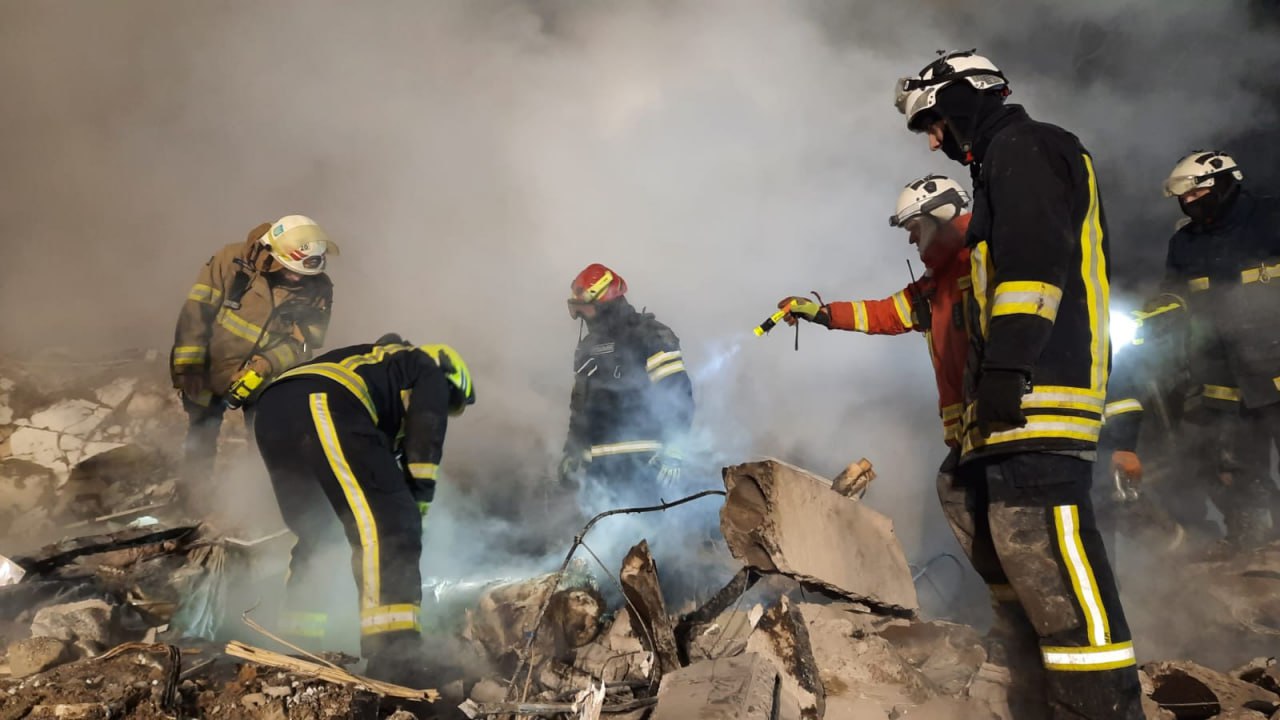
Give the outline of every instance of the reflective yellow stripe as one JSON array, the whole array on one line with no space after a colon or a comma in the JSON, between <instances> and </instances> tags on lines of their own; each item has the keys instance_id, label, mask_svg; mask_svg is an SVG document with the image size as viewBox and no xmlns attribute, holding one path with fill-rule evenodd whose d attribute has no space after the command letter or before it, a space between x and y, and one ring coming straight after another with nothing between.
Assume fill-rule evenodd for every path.
<instances>
[{"instance_id":1,"label":"reflective yellow stripe","mask_svg":"<svg viewBox=\"0 0 1280 720\"><path fill-rule=\"evenodd\" d=\"M1127 413L1138 412L1145 410L1139 400L1135 399L1126 399L1105 404L1104 417L1108 418Z\"/></svg>"},{"instance_id":2,"label":"reflective yellow stripe","mask_svg":"<svg viewBox=\"0 0 1280 720\"><path fill-rule=\"evenodd\" d=\"M963 411L963 405L960 403L956 403L945 406L941 409L941 416L943 420L952 420L961 418Z\"/></svg>"},{"instance_id":3,"label":"reflective yellow stripe","mask_svg":"<svg viewBox=\"0 0 1280 720\"><path fill-rule=\"evenodd\" d=\"M653 370L649 374L650 380L655 383L675 373L685 371L685 366L683 361L678 360L673 362L668 363Z\"/></svg>"},{"instance_id":4,"label":"reflective yellow stripe","mask_svg":"<svg viewBox=\"0 0 1280 720\"><path fill-rule=\"evenodd\" d=\"M1072 409L1086 411L1102 415L1106 398L1102 392L1087 389L1064 386L1034 386L1031 392L1023 396L1021 404L1024 409Z\"/></svg>"},{"instance_id":5,"label":"reflective yellow stripe","mask_svg":"<svg viewBox=\"0 0 1280 720\"><path fill-rule=\"evenodd\" d=\"M1223 386L1205 384L1203 387L1203 393L1206 398L1224 401L1237 402L1241 401L1241 394L1240 389Z\"/></svg>"},{"instance_id":6,"label":"reflective yellow stripe","mask_svg":"<svg viewBox=\"0 0 1280 720\"><path fill-rule=\"evenodd\" d=\"M649 357L646 362L646 371L651 372L660 366L671 361L681 359L682 355L681 351L663 351L655 354Z\"/></svg>"},{"instance_id":7,"label":"reflective yellow stripe","mask_svg":"<svg viewBox=\"0 0 1280 720\"><path fill-rule=\"evenodd\" d=\"M204 304L215 305L219 303L222 296L222 292L210 286L202 283L194 284L188 295L188 300L199 302Z\"/></svg>"},{"instance_id":8,"label":"reflective yellow stripe","mask_svg":"<svg viewBox=\"0 0 1280 720\"><path fill-rule=\"evenodd\" d=\"M405 351L415 349L415 346L403 344L390 344L376 346L368 353L350 356L341 360L338 364L347 370L352 371L361 366L381 362L388 356Z\"/></svg>"},{"instance_id":9,"label":"reflective yellow stripe","mask_svg":"<svg viewBox=\"0 0 1280 720\"><path fill-rule=\"evenodd\" d=\"M1262 264L1258 267L1245 270L1241 272L1241 280L1243 284L1248 284L1256 282L1261 282L1266 283L1280 275L1280 264L1270 266Z\"/></svg>"},{"instance_id":10,"label":"reflective yellow stripe","mask_svg":"<svg viewBox=\"0 0 1280 720\"><path fill-rule=\"evenodd\" d=\"M862 332L868 332L869 328L869 324L865 302L861 301L856 301L851 303L853 309L854 319L854 330Z\"/></svg>"},{"instance_id":11,"label":"reflective yellow stripe","mask_svg":"<svg viewBox=\"0 0 1280 720\"><path fill-rule=\"evenodd\" d=\"M314 375L330 379L342 385L358 399L366 408L375 423L378 419L375 405L365 382L354 372L336 363L314 363L294 368L280 375L277 381L290 377L295 377L307 375Z\"/></svg>"},{"instance_id":12,"label":"reflective yellow stripe","mask_svg":"<svg viewBox=\"0 0 1280 720\"><path fill-rule=\"evenodd\" d=\"M970 275L973 291L972 296L977 304L981 336L986 337L989 317L988 310L988 285L990 270L988 260L989 248L987 242L983 239L972 248L970 256Z\"/></svg>"},{"instance_id":13,"label":"reflective yellow stripe","mask_svg":"<svg viewBox=\"0 0 1280 720\"><path fill-rule=\"evenodd\" d=\"M1008 584L992 584L987 586L994 602L1001 604L1019 602L1019 599L1013 587Z\"/></svg>"},{"instance_id":14,"label":"reflective yellow stripe","mask_svg":"<svg viewBox=\"0 0 1280 720\"><path fill-rule=\"evenodd\" d=\"M1275 377L1277 378L1273 378L1273 384L1277 390L1280 390L1280 377Z\"/></svg>"},{"instance_id":15,"label":"reflective yellow stripe","mask_svg":"<svg viewBox=\"0 0 1280 720\"><path fill-rule=\"evenodd\" d=\"M433 480L437 479L438 471L438 465L433 463L409 463L407 467L408 471L413 478L419 480Z\"/></svg>"},{"instance_id":16,"label":"reflective yellow stripe","mask_svg":"<svg viewBox=\"0 0 1280 720\"><path fill-rule=\"evenodd\" d=\"M905 290L897 292L891 296L893 301L895 310L903 327L908 328L914 327L910 303Z\"/></svg>"},{"instance_id":17,"label":"reflective yellow stripe","mask_svg":"<svg viewBox=\"0 0 1280 720\"><path fill-rule=\"evenodd\" d=\"M991 313L992 317L1019 314L1026 314L1041 317L1053 322L1056 318L1062 295L1061 289L1049 283L1030 281L1011 281L999 283L994 292Z\"/></svg>"},{"instance_id":18,"label":"reflective yellow stripe","mask_svg":"<svg viewBox=\"0 0 1280 720\"><path fill-rule=\"evenodd\" d=\"M1011 430L994 432L987 437L983 437L971 419L967 418L968 427L965 434L964 451L968 452L978 448L1021 440L1053 438L1078 440L1097 443L1102 423L1100 419L1041 414L1028 417L1027 423L1024 427ZM966 415L971 417L971 409Z\"/></svg>"},{"instance_id":19,"label":"reflective yellow stripe","mask_svg":"<svg viewBox=\"0 0 1280 720\"><path fill-rule=\"evenodd\" d=\"M959 442L961 434L961 425L957 419L952 421L944 421L943 425L944 435L944 443Z\"/></svg>"},{"instance_id":20,"label":"reflective yellow stripe","mask_svg":"<svg viewBox=\"0 0 1280 720\"><path fill-rule=\"evenodd\" d=\"M1099 593L1093 571L1079 534L1079 516L1077 505L1062 505L1052 507L1060 553L1068 571L1077 600L1084 614L1090 644L1095 647L1106 646L1110 641L1109 621Z\"/></svg>"},{"instance_id":21,"label":"reflective yellow stripe","mask_svg":"<svg viewBox=\"0 0 1280 720\"><path fill-rule=\"evenodd\" d=\"M277 371L292 366L298 359L298 355L292 346L288 344L281 344L264 354Z\"/></svg>"},{"instance_id":22,"label":"reflective yellow stripe","mask_svg":"<svg viewBox=\"0 0 1280 720\"><path fill-rule=\"evenodd\" d=\"M1140 324L1144 321L1169 312L1182 309L1182 304L1178 303L1170 303L1148 312L1142 311L1132 311L1131 314L1134 318Z\"/></svg>"},{"instance_id":23,"label":"reflective yellow stripe","mask_svg":"<svg viewBox=\"0 0 1280 720\"><path fill-rule=\"evenodd\" d=\"M178 346L173 348L173 363L175 366L180 365L200 365L204 364L207 358L207 349L202 346Z\"/></svg>"},{"instance_id":24,"label":"reflective yellow stripe","mask_svg":"<svg viewBox=\"0 0 1280 720\"><path fill-rule=\"evenodd\" d=\"M359 484L346 459L330 416L327 393L313 393L309 396L312 419L330 467L340 485L355 520L361 544L361 608L373 608L380 605L380 550L375 519Z\"/></svg>"},{"instance_id":25,"label":"reflective yellow stripe","mask_svg":"<svg viewBox=\"0 0 1280 720\"><path fill-rule=\"evenodd\" d=\"M650 440L641 440L595 445L590 448L590 454L592 458L612 455L645 452L656 452L662 449L662 443Z\"/></svg>"},{"instance_id":26,"label":"reflective yellow stripe","mask_svg":"<svg viewBox=\"0 0 1280 720\"><path fill-rule=\"evenodd\" d=\"M363 608L361 612L361 634L366 635L402 630L421 630L419 606L411 604L395 604Z\"/></svg>"},{"instance_id":27,"label":"reflective yellow stripe","mask_svg":"<svg viewBox=\"0 0 1280 720\"><path fill-rule=\"evenodd\" d=\"M266 339L262 328L242 318L225 306L218 313L216 322L230 333L251 343L256 342L261 338Z\"/></svg>"},{"instance_id":28,"label":"reflective yellow stripe","mask_svg":"<svg viewBox=\"0 0 1280 720\"><path fill-rule=\"evenodd\" d=\"M316 638L323 638L326 634L328 617L326 613L306 612L284 612L281 617L281 628L284 633L297 637Z\"/></svg>"},{"instance_id":29,"label":"reflective yellow stripe","mask_svg":"<svg viewBox=\"0 0 1280 720\"><path fill-rule=\"evenodd\" d=\"M1103 253L1103 235L1100 218L1100 205L1095 174L1090 156L1085 154L1083 158L1088 179L1089 207L1081 229L1082 262L1081 271L1085 290L1089 321L1088 325L1092 336L1090 347L1091 364L1090 387L1098 391L1105 391L1110 361L1109 310L1109 283L1107 273L1107 259Z\"/></svg>"},{"instance_id":30,"label":"reflective yellow stripe","mask_svg":"<svg viewBox=\"0 0 1280 720\"><path fill-rule=\"evenodd\" d=\"M1208 277L1191 278L1188 282L1188 286L1191 291L1195 292L1208 290L1210 286L1210 281Z\"/></svg>"},{"instance_id":31,"label":"reflective yellow stripe","mask_svg":"<svg viewBox=\"0 0 1280 720\"><path fill-rule=\"evenodd\" d=\"M1101 671L1128 667L1136 664L1136 654L1131 641L1091 647L1041 647L1042 657L1046 669L1058 671Z\"/></svg>"}]
</instances>

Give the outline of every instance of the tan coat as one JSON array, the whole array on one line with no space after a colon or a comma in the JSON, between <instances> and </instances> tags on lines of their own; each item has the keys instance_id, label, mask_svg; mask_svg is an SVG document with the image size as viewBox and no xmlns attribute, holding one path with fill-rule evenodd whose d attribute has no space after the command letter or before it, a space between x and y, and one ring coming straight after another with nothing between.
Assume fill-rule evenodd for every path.
<instances>
[{"instance_id":1,"label":"tan coat","mask_svg":"<svg viewBox=\"0 0 1280 720\"><path fill-rule=\"evenodd\" d=\"M332 284L327 275L304 276L298 286L283 286L276 265L266 251L258 253L256 266L246 269L252 279L242 297L238 309L226 306L225 301L241 268L236 260L243 260L247 264L260 233L251 233L248 242L228 245L211 258L201 270L179 314L171 358L171 372L175 387L181 387L180 377L194 373L203 374L207 391L192 400L205 405L227 391L234 376L253 355L262 356L270 365L269 375L274 376L310 357L315 349L322 347L329 322L332 298Z\"/></svg>"}]
</instances>

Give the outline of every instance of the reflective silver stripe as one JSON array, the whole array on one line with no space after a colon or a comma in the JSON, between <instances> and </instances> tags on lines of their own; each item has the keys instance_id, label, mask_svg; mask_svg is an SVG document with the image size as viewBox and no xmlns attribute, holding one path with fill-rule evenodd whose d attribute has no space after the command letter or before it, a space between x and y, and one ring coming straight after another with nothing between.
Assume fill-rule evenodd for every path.
<instances>
[{"instance_id":1,"label":"reflective silver stripe","mask_svg":"<svg viewBox=\"0 0 1280 720\"><path fill-rule=\"evenodd\" d=\"M403 606L410 609L401 611L391 612L386 612L374 615L366 615L362 617L361 622L362 628L367 628L402 623L416 623L418 619L418 614L412 606Z\"/></svg>"},{"instance_id":2,"label":"reflective silver stripe","mask_svg":"<svg viewBox=\"0 0 1280 720\"><path fill-rule=\"evenodd\" d=\"M906 291L903 290L891 296L893 301L895 310L903 327L909 328L913 327L912 314L910 304L906 295Z\"/></svg>"},{"instance_id":3,"label":"reflective silver stripe","mask_svg":"<svg viewBox=\"0 0 1280 720\"><path fill-rule=\"evenodd\" d=\"M1134 412L1141 412L1145 409L1137 399L1127 399L1109 403L1105 407L1104 412L1104 416L1108 418L1122 414Z\"/></svg>"},{"instance_id":4,"label":"reflective silver stripe","mask_svg":"<svg viewBox=\"0 0 1280 720\"><path fill-rule=\"evenodd\" d=\"M1047 669L1063 671L1098 671L1127 667L1136 663L1136 654L1131 641L1101 646L1073 648L1069 647L1042 647L1042 656L1044 664Z\"/></svg>"},{"instance_id":5,"label":"reflective silver stripe","mask_svg":"<svg viewBox=\"0 0 1280 720\"><path fill-rule=\"evenodd\" d=\"M1103 412L1105 401L1103 396L1099 393L1061 386L1035 386L1031 392L1023 396L1021 405L1025 408L1067 408L1076 409L1099 413Z\"/></svg>"},{"instance_id":6,"label":"reflective silver stripe","mask_svg":"<svg viewBox=\"0 0 1280 720\"><path fill-rule=\"evenodd\" d=\"M854 317L854 325L856 331L867 332L869 328L866 306L864 302L860 301L852 302Z\"/></svg>"},{"instance_id":7,"label":"reflective silver stripe","mask_svg":"<svg viewBox=\"0 0 1280 720\"><path fill-rule=\"evenodd\" d=\"M646 371L652 371L659 366L671 361L680 359L683 354L679 351L663 351L655 354L649 357L646 362Z\"/></svg>"},{"instance_id":8,"label":"reflective silver stripe","mask_svg":"<svg viewBox=\"0 0 1280 720\"><path fill-rule=\"evenodd\" d=\"M640 440L596 445L592 446L589 451L592 458L612 455L645 452L656 452L661 450L662 443L651 440Z\"/></svg>"},{"instance_id":9,"label":"reflective silver stripe","mask_svg":"<svg viewBox=\"0 0 1280 720\"><path fill-rule=\"evenodd\" d=\"M682 372L686 369L683 361L675 361L652 370L649 375L652 382L657 382L668 376L678 372Z\"/></svg>"},{"instance_id":10,"label":"reflective silver stripe","mask_svg":"<svg viewBox=\"0 0 1280 720\"><path fill-rule=\"evenodd\" d=\"M1033 315L1055 321L1062 295L1062 289L1048 283L1033 281L1011 281L1001 283L995 288L991 317L1016 314L1024 314Z\"/></svg>"}]
</instances>

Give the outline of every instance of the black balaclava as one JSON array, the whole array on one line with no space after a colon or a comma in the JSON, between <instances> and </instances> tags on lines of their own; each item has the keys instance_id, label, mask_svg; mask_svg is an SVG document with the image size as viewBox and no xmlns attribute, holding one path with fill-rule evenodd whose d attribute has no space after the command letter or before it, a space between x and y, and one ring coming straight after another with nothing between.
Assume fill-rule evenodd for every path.
<instances>
[{"instance_id":1,"label":"black balaclava","mask_svg":"<svg viewBox=\"0 0 1280 720\"><path fill-rule=\"evenodd\" d=\"M613 300L596 304L596 313L594 318L584 318L589 329L596 328L607 330L616 327L619 322L635 311L625 297L620 297Z\"/></svg>"},{"instance_id":2,"label":"black balaclava","mask_svg":"<svg viewBox=\"0 0 1280 720\"><path fill-rule=\"evenodd\" d=\"M1215 223L1228 215L1239 196L1240 184L1231 174L1234 170L1214 174L1214 185L1209 188L1209 192L1200 198L1190 203L1184 201L1179 196L1179 204L1182 210L1196 225L1209 225Z\"/></svg>"},{"instance_id":3,"label":"black balaclava","mask_svg":"<svg viewBox=\"0 0 1280 720\"><path fill-rule=\"evenodd\" d=\"M974 161L973 148L977 141L977 132L983 121L1002 107L1006 96L1001 92L980 92L966 82L958 81L938 91L934 111L945 120L942 149L948 158L965 166Z\"/></svg>"}]
</instances>

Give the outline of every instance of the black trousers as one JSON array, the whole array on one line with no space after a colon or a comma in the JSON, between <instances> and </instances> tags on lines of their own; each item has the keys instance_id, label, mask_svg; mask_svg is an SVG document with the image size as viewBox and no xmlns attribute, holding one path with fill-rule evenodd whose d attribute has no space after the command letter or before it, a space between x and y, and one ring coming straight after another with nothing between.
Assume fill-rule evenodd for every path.
<instances>
[{"instance_id":1,"label":"black trousers","mask_svg":"<svg viewBox=\"0 0 1280 720\"><path fill-rule=\"evenodd\" d=\"M298 537L291 556L286 592L285 630L296 637L323 637L328 621L325 599L333 592L334 570L321 562L325 549L344 535L352 550L351 565L359 591L362 654L369 658L420 632L421 578L419 565L422 548L420 515L388 438L376 428L365 407L346 390L323 379L296 378L268 388L257 403L256 438L286 525Z\"/></svg>"},{"instance_id":2,"label":"black trousers","mask_svg":"<svg viewBox=\"0 0 1280 720\"><path fill-rule=\"evenodd\" d=\"M1132 641L1090 499L1092 463L1070 456L1041 453L1019 453L972 460L951 472L940 472L938 488L943 509L961 546L990 588L997 612L997 629L1013 653L1038 643L1049 713L1041 717L1100 720L1143 718L1140 687ZM1009 657L1010 672L1029 667L1026 657Z\"/></svg>"}]
</instances>

